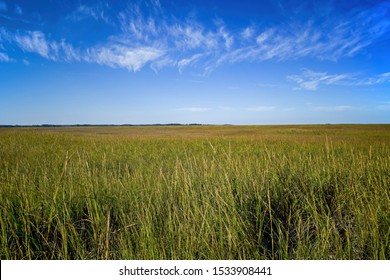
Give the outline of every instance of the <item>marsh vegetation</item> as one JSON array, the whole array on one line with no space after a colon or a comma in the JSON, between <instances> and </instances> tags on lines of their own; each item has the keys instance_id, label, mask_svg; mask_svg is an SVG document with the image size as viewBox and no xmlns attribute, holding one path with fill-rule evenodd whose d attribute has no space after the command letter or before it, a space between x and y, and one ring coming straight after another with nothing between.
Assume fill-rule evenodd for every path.
<instances>
[{"instance_id":1,"label":"marsh vegetation","mask_svg":"<svg viewBox=\"0 0 390 280\"><path fill-rule=\"evenodd\" d=\"M390 125L345 125L301 126L100 127L34 128L0 128L0 259L390 259Z\"/></svg>"}]
</instances>

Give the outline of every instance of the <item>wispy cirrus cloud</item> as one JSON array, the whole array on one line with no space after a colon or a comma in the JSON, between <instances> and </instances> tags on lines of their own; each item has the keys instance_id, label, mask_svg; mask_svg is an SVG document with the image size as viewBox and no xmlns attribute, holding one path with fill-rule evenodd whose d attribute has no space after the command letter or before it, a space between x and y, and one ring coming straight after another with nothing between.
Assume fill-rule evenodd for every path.
<instances>
[{"instance_id":1,"label":"wispy cirrus cloud","mask_svg":"<svg viewBox=\"0 0 390 280\"><path fill-rule=\"evenodd\" d=\"M95 63L108 66L114 68L124 68L130 71L137 71L142 68L145 64L153 61L165 54L163 50L151 47L134 47L130 46L124 42L109 42L103 45L89 48L81 52L63 39L57 41L48 39L42 31L33 31L21 32L14 34L3 31L1 35L9 42L15 42L22 51L30 53L34 53L46 59L54 61L64 61L68 62L77 61L85 61L91 63ZM5 53L2 57L2 61L11 61Z\"/></svg>"},{"instance_id":2,"label":"wispy cirrus cloud","mask_svg":"<svg viewBox=\"0 0 390 280\"><path fill-rule=\"evenodd\" d=\"M351 73L334 74L330 74L326 72L318 72L306 69L302 74L298 75L293 75L287 76L287 80L297 83L298 87L294 88L296 90L307 90L314 91L318 89L321 85L331 85L354 86L368 86L375 85L383 83L390 82L390 72L383 73L375 76L369 77L363 77L359 75Z\"/></svg>"},{"instance_id":3,"label":"wispy cirrus cloud","mask_svg":"<svg viewBox=\"0 0 390 280\"><path fill-rule=\"evenodd\" d=\"M202 59L203 54L199 53L197 54L195 54L190 57L181 59L177 64L180 74L184 68L190 65L196 63L201 57Z\"/></svg>"},{"instance_id":4,"label":"wispy cirrus cloud","mask_svg":"<svg viewBox=\"0 0 390 280\"><path fill-rule=\"evenodd\" d=\"M289 60L307 57L315 58L321 60L328 60L335 61L343 57L349 57L355 55L385 34L389 32L390 22L386 18L386 14L382 12L383 8L379 7L370 11L366 11L352 15L346 20L339 23L340 20L329 19L322 22L317 22L311 21L302 23L296 22L281 23L280 25L261 30L245 29L241 36L247 39L253 39L250 44L237 45L231 52L226 52L219 58L219 62L225 62L234 63L244 61Z\"/></svg>"},{"instance_id":5,"label":"wispy cirrus cloud","mask_svg":"<svg viewBox=\"0 0 390 280\"><path fill-rule=\"evenodd\" d=\"M242 44L237 44L231 51L223 53L218 59L219 64L226 62L231 63L246 61L285 60L289 60L307 57L315 58L321 60L330 60L335 61L343 57L350 57L357 54L380 38L390 34L390 22L387 16L390 10L390 5L383 3L362 11L353 11L343 17L321 19L320 21L311 20L303 22L294 21L288 22L283 22L278 25L272 26L265 29L249 27L239 34L246 39Z\"/></svg>"},{"instance_id":6,"label":"wispy cirrus cloud","mask_svg":"<svg viewBox=\"0 0 390 280\"><path fill-rule=\"evenodd\" d=\"M47 59L52 59L51 55L50 54L50 46L45 37L44 33L43 33L39 31L29 31L22 34L16 34L13 39L19 46L23 51L28 52L36 53Z\"/></svg>"},{"instance_id":7,"label":"wispy cirrus cloud","mask_svg":"<svg viewBox=\"0 0 390 280\"><path fill-rule=\"evenodd\" d=\"M241 33L241 37L248 40L249 39L251 39L255 32L255 29L252 27L246 27Z\"/></svg>"},{"instance_id":8,"label":"wispy cirrus cloud","mask_svg":"<svg viewBox=\"0 0 390 280\"><path fill-rule=\"evenodd\" d=\"M167 44L176 47L175 51L183 52L187 50L200 49L204 51L211 51L216 49L220 47L219 40L226 40L219 37L218 33L210 31L205 30L203 26L196 22L185 22L187 23L176 25L166 26L166 31L171 37L166 38L168 39Z\"/></svg>"},{"instance_id":9,"label":"wispy cirrus cloud","mask_svg":"<svg viewBox=\"0 0 390 280\"><path fill-rule=\"evenodd\" d=\"M300 89L309 90L313 91L318 89L321 84L330 85L335 84L341 81L352 77L350 74L329 74L326 72L317 72L309 70L305 70L301 75L295 75L287 76L288 80L293 81L297 83L299 87L294 89Z\"/></svg>"},{"instance_id":10,"label":"wispy cirrus cloud","mask_svg":"<svg viewBox=\"0 0 390 280\"><path fill-rule=\"evenodd\" d=\"M6 53L0 52L0 62L11 62L13 61Z\"/></svg>"},{"instance_id":11,"label":"wispy cirrus cloud","mask_svg":"<svg viewBox=\"0 0 390 280\"><path fill-rule=\"evenodd\" d=\"M129 36L141 43L163 46L168 49L167 56L181 60L192 56L194 52L203 54L204 59L191 65L203 64L209 68L214 68L224 63L233 63L272 60L288 60L306 57L311 57L322 60L336 60L342 57L355 55L385 33L389 32L387 28L389 25L384 12L387 8L380 5L369 10L357 12L352 12L344 19L322 19L322 22L307 21L303 22L286 22L266 28L248 26L238 32L227 29L222 19L216 20L215 24L207 26L193 19L188 19L184 21L180 21L175 18L153 14L145 14L138 8L129 9L121 13L119 17L123 36ZM156 24L155 18L160 18L159 25ZM181 63L175 63L180 69ZM158 14L163 10L159 9Z\"/></svg>"},{"instance_id":12,"label":"wispy cirrus cloud","mask_svg":"<svg viewBox=\"0 0 390 280\"><path fill-rule=\"evenodd\" d=\"M85 58L87 61L96 63L114 68L124 68L130 71L137 71L141 69L145 64L153 61L164 55L164 53L162 50L150 47L144 47L134 48L128 47L124 45L114 44L103 46L103 47L94 48L88 51L88 54Z\"/></svg>"},{"instance_id":13,"label":"wispy cirrus cloud","mask_svg":"<svg viewBox=\"0 0 390 280\"><path fill-rule=\"evenodd\" d=\"M233 45L235 40L235 36L231 34L230 33L226 28L224 23L222 20L218 20L216 23L216 24L218 27L217 36L222 39L222 43L226 50L230 50L231 49Z\"/></svg>"},{"instance_id":14,"label":"wispy cirrus cloud","mask_svg":"<svg viewBox=\"0 0 390 280\"><path fill-rule=\"evenodd\" d=\"M380 84L385 83L390 83L390 72L386 72L372 77L368 77L359 79L357 79L349 84L354 85L363 85L367 86Z\"/></svg>"},{"instance_id":15,"label":"wispy cirrus cloud","mask_svg":"<svg viewBox=\"0 0 390 280\"><path fill-rule=\"evenodd\" d=\"M86 5L82 4L78 6L78 8L68 15L66 17L67 20L69 20L77 22L91 18L95 20L96 21L101 21L108 24L113 24L113 20L112 19L108 14L110 7L108 3L104 3L98 1L91 5Z\"/></svg>"},{"instance_id":16,"label":"wispy cirrus cloud","mask_svg":"<svg viewBox=\"0 0 390 280\"><path fill-rule=\"evenodd\" d=\"M271 60L281 61L305 58L313 58L319 60L335 60L356 55L378 40L390 35L390 21L388 17L390 7L389 3L380 3L364 10L354 10L342 16L336 15L328 17L297 19L287 18L283 21L266 26L253 23L236 28L229 28L222 19L216 19L209 24L203 23L190 16L180 18L165 12L163 5L157 0L130 2L121 11L113 13L110 5L100 1L92 5L80 5L71 13L67 15L66 20L78 21L90 18L96 21L116 27L117 32L94 45L80 47L70 44L66 39L48 40L51 36L40 31L19 31L10 36L19 48L25 52L35 53L47 59L62 61L85 61L133 71L137 71L149 64L156 72L165 67L176 67L180 73L190 67L195 67L207 73L224 64L232 64L244 62L255 62ZM301 89L316 90L321 86L351 81L350 74L340 74L314 73L309 71L300 75L291 75L288 80L296 82ZM0 0L0 9L7 10L6 3ZM380 80L387 77L375 77Z\"/></svg>"},{"instance_id":17,"label":"wispy cirrus cloud","mask_svg":"<svg viewBox=\"0 0 390 280\"><path fill-rule=\"evenodd\" d=\"M11 34L7 34L7 38L9 41L13 41L25 52L35 53L47 59L55 61L62 60L70 62L71 61L76 61L80 60L80 54L71 44L67 43L64 39L60 41L48 40L45 35L45 34L40 31L28 31L23 33Z\"/></svg>"}]
</instances>

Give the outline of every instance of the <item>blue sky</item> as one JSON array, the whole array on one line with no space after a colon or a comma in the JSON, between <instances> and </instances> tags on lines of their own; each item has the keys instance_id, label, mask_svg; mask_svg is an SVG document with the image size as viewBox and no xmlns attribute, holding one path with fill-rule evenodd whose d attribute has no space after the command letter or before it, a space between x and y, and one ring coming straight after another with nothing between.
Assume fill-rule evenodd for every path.
<instances>
[{"instance_id":1,"label":"blue sky","mask_svg":"<svg viewBox=\"0 0 390 280\"><path fill-rule=\"evenodd\" d=\"M334 123L390 123L390 1L295 1L246 1L172 1L155 0L137 1L85 1L77 0L17 1L0 0L0 124L20 125L43 124L137 124L160 123L257 124Z\"/></svg>"}]
</instances>

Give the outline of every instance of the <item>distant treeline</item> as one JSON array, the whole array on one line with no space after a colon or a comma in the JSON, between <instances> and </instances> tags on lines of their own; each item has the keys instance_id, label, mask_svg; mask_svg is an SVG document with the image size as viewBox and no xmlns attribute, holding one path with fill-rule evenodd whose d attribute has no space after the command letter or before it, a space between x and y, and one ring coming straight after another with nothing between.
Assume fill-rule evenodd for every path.
<instances>
[{"instance_id":1,"label":"distant treeline","mask_svg":"<svg viewBox=\"0 0 390 280\"><path fill-rule=\"evenodd\" d=\"M157 123L159 124L73 124L65 125L51 124L31 125L0 125L0 127L52 127L87 127L91 126L95 127L97 126L101 127L116 126L203 126L207 125L208 126L212 124L206 124L192 123L188 124L174 123L161 124ZM228 125L230 124L225 124Z\"/></svg>"}]
</instances>

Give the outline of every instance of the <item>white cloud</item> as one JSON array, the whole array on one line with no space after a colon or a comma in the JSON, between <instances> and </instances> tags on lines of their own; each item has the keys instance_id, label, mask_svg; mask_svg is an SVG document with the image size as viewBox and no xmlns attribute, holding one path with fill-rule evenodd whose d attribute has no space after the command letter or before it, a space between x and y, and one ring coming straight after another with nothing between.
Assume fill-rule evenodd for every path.
<instances>
[{"instance_id":1,"label":"white cloud","mask_svg":"<svg viewBox=\"0 0 390 280\"><path fill-rule=\"evenodd\" d=\"M188 58L181 59L177 64L180 73L182 72L183 68L194 63L200 59L203 55L204 54L194 54L194 55Z\"/></svg>"},{"instance_id":2,"label":"white cloud","mask_svg":"<svg viewBox=\"0 0 390 280\"><path fill-rule=\"evenodd\" d=\"M312 20L298 21L293 18L265 27L251 25L233 29L227 27L221 19L215 20L213 24L206 25L190 16L183 20L164 12L163 7L159 0L150 0L127 4L125 10L112 15L109 4L100 1L93 5L81 5L66 18L69 20L78 21L90 18L119 28L118 33L107 38L105 42L87 47L82 50L76 48L62 39L50 40L51 36L40 31L20 31L15 34L11 34L12 40L20 49L26 52L36 53L47 59L61 61L81 61L96 62L103 65L137 71L147 64L155 71L168 67L176 67L180 73L186 67L195 67L204 73L208 73L217 67L226 63L256 62L270 60L282 61L303 58L312 58L320 60L337 60L343 57L354 56L377 40L390 34L390 22L388 18L388 6L380 4L359 12L353 11L343 16L323 17ZM329 74L325 72L315 72L307 70L304 74L288 76L289 80L297 83L299 89L316 90L323 85L342 84L367 85L388 82L390 77L384 74L358 81L350 74ZM0 10L8 9L6 3L0 0ZM15 6L15 12L23 12L19 6Z\"/></svg>"},{"instance_id":3,"label":"white cloud","mask_svg":"<svg viewBox=\"0 0 390 280\"><path fill-rule=\"evenodd\" d=\"M247 40L252 38L255 32L254 28L250 27L246 27L241 33L241 37Z\"/></svg>"},{"instance_id":4,"label":"white cloud","mask_svg":"<svg viewBox=\"0 0 390 280\"><path fill-rule=\"evenodd\" d=\"M118 16L118 21L119 19L121 29L123 33L122 35L131 37L139 42L150 42L154 37L158 36L157 31L158 27L155 22L154 18L144 18L141 14L139 8L135 8L130 11L124 12L120 12Z\"/></svg>"},{"instance_id":5,"label":"white cloud","mask_svg":"<svg viewBox=\"0 0 390 280\"><path fill-rule=\"evenodd\" d=\"M102 21L108 24L112 24L112 21L108 15L107 14L105 10L109 8L108 4L105 4L105 6L102 2L98 2L93 5L80 5L79 7L66 17L66 19L77 22L80 21L90 18L92 18L96 21Z\"/></svg>"},{"instance_id":6,"label":"white cloud","mask_svg":"<svg viewBox=\"0 0 390 280\"><path fill-rule=\"evenodd\" d=\"M162 69L166 67L170 67L171 66L176 65L176 63L173 59L166 56L162 56L162 57L156 60L151 62L150 66L152 70L156 73L157 73Z\"/></svg>"},{"instance_id":7,"label":"white cloud","mask_svg":"<svg viewBox=\"0 0 390 280\"><path fill-rule=\"evenodd\" d=\"M287 24L268 28L257 34L253 34L256 38L255 43L242 43L235 46L231 51L223 53L218 59L219 64L223 62L234 63L245 61L285 60L289 60L304 57L313 57L320 59L334 60L346 54L345 53L335 53L334 50L339 50L344 41L339 38L333 41L330 37L325 36L325 32L329 33L333 32L324 27L323 29L307 24ZM339 45L334 45L335 41Z\"/></svg>"},{"instance_id":8,"label":"white cloud","mask_svg":"<svg viewBox=\"0 0 390 280\"><path fill-rule=\"evenodd\" d=\"M287 76L287 79L297 83L298 87L293 89L299 89L315 91L322 85L332 85L355 86L367 86L390 82L390 72L385 73L381 74L371 77L361 77L354 74L349 73L337 74L329 74L326 72L317 72L310 70L304 70L301 75L293 75Z\"/></svg>"},{"instance_id":9,"label":"white cloud","mask_svg":"<svg viewBox=\"0 0 390 280\"><path fill-rule=\"evenodd\" d=\"M30 52L37 53L43 57L48 58L46 59L51 59L50 55L49 54L49 45L43 33L39 31L29 31L22 35L17 34L14 38L15 42L18 44L21 49L27 52Z\"/></svg>"},{"instance_id":10,"label":"white cloud","mask_svg":"<svg viewBox=\"0 0 390 280\"><path fill-rule=\"evenodd\" d=\"M208 50L217 49L218 45L217 35L212 32L205 32L202 26L195 22L191 22L184 25L180 25L166 26L166 32L172 37L168 37L168 44L177 47L176 51L182 52L188 50L198 49Z\"/></svg>"},{"instance_id":11,"label":"white cloud","mask_svg":"<svg viewBox=\"0 0 390 280\"><path fill-rule=\"evenodd\" d=\"M94 62L102 65L106 65L113 68L124 68L134 72L139 70L147 63L154 61L164 55L163 51L155 48L149 47L145 47L133 48L123 45L112 44L112 45L105 46L93 49L90 50L87 58L86 59L90 62Z\"/></svg>"},{"instance_id":12,"label":"white cloud","mask_svg":"<svg viewBox=\"0 0 390 280\"><path fill-rule=\"evenodd\" d=\"M295 89L300 89L311 90L313 91L318 89L319 85L322 84L329 85L336 84L340 81L345 80L351 77L349 74L336 74L332 75L327 73L328 72L316 72L309 70L305 70L302 75L292 75L287 77L288 79L297 83L299 87Z\"/></svg>"},{"instance_id":13,"label":"white cloud","mask_svg":"<svg viewBox=\"0 0 390 280\"><path fill-rule=\"evenodd\" d=\"M9 62L14 61L5 53L0 52L0 62Z\"/></svg>"},{"instance_id":14,"label":"white cloud","mask_svg":"<svg viewBox=\"0 0 390 280\"><path fill-rule=\"evenodd\" d=\"M203 112L211 110L211 108L199 107L186 107L188 108L183 108L177 109L181 111L194 112Z\"/></svg>"},{"instance_id":15,"label":"white cloud","mask_svg":"<svg viewBox=\"0 0 390 280\"><path fill-rule=\"evenodd\" d=\"M56 44L57 45L57 49L59 49L59 52L62 52L62 55L60 55L57 51L57 57L61 57L60 56L66 61L68 62L75 61L79 61L81 58L81 56L78 50L74 49L73 46L68 43L64 40L61 40L61 42Z\"/></svg>"},{"instance_id":16,"label":"white cloud","mask_svg":"<svg viewBox=\"0 0 390 280\"><path fill-rule=\"evenodd\" d=\"M233 47L234 40L233 36L228 33L230 32L227 32L224 26L221 26L219 29L218 34L224 41L224 45L226 49L231 49L232 45Z\"/></svg>"},{"instance_id":17,"label":"white cloud","mask_svg":"<svg viewBox=\"0 0 390 280\"><path fill-rule=\"evenodd\" d=\"M162 57L156 60L151 62L150 67L155 73L157 73L162 69L166 67L176 66L176 61L171 58L166 56L162 56Z\"/></svg>"},{"instance_id":18,"label":"white cloud","mask_svg":"<svg viewBox=\"0 0 390 280\"><path fill-rule=\"evenodd\" d=\"M245 61L288 60L306 57L315 58L321 60L330 60L335 61L343 57L347 57L356 55L379 38L389 33L390 27L390 22L387 18L388 8L384 8L383 5L378 5L371 8L357 13L353 11L342 18L328 18L321 20L305 22L298 22L294 21L286 22L263 29L259 34L251 34L251 29L244 29L240 36L244 37L255 36L256 40L256 44L251 44L246 41L244 43L236 45L231 51L222 53L218 60L218 65L224 62L233 63ZM310 82L306 88L316 89L316 83Z\"/></svg>"},{"instance_id":19,"label":"white cloud","mask_svg":"<svg viewBox=\"0 0 390 280\"><path fill-rule=\"evenodd\" d=\"M197 54L202 54L203 58L207 56L211 58L211 53L218 51L222 45L226 48L232 47L233 42L233 37L221 26L213 30L206 27L192 18L183 21L175 18L164 15L161 6L153 4L156 9L149 9L148 14L142 13L140 8L137 5L131 6L125 11L119 13L118 18L122 33L115 37L120 40L125 39L131 41L134 45L141 46L153 46L153 47L166 50L165 56L169 59L164 60L173 62L165 66L177 66L180 72L184 66L190 65L188 59ZM199 60L191 60L191 65L195 65Z\"/></svg>"},{"instance_id":20,"label":"white cloud","mask_svg":"<svg viewBox=\"0 0 390 280\"><path fill-rule=\"evenodd\" d=\"M16 34L11 34L4 31L2 35L6 36L8 41L15 42L23 52L35 53L47 59L55 61L64 61L68 62L77 61L85 61L91 63L96 63L115 68L124 68L130 71L138 71L147 63L153 62L163 64L165 59L163 59L164 51L158 48L143 46L137 47L127 46L127 42L111 43L101 46L92 47L82 52L74 47L63 39L59 41L49 40L46 38L45 34L40 31L28 31ZM6 61L7 57L3 55L1 60ZM162 58L160 62L157 61L158 58Z\"/></svg>"},{"instance_id":21,"label":"white cloud","mask_svg":"<svg viewBox=\"0 0 390 280\"><path fill-rule=\"evenodd\" d=\"M372 77L362 78L359 79L350 83L352 85L356 85L358 86L363 85L368 86L390 82L390 72L386 72Z\"/></svg>"},{"instance_id":22,"label":"white cloud","mask_svg":"<svg viewBox=\"0 0 390 280\"><path fill-rule=\"evenodd\" d=\"M70 62L75 61L79 61L81 58L79 51L73 48L73 46L68 43L64 40L59 41L47 40L45 34L40 31L28 31L21 34L12 35L8 34L9 40L16 42L21 49L26 52L35 53L47 59L55 61L61 60Z\"/></svg>"},{"instance_id":23,"label":"white cloud","mask_svg":"<svg viewBox=\"0 0 390 280\"><path fill-rule=\"evenodd\" d=\"M273 35L274 31L274 30L275 29L271 28L267 30L258 35L256 39L256 43L259 45L261 45L268 39Z\"/></svg>"}]
</instances>

